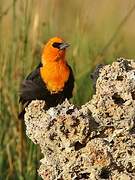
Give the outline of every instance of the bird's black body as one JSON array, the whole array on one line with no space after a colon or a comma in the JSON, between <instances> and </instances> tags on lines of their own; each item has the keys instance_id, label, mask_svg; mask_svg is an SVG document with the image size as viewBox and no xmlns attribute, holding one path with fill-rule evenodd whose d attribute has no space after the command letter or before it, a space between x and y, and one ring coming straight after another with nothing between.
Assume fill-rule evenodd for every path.
<instances>
[{"instance_id":1,"label":"bird's black body","mask_svg":"<svg viewBox=\"0 0 135 180\"><path fill-rule=\"evenodd\" d=\"M40 73L40 67L42 67L42 64L40 63L37 68L28 75L26 79L22 82L20 92L20 101L23 105L26 104L28 105L32 100L45 100L46 106L48 108L55 106L63 102L66 98L69 99L72 97L72 93L74 86L74 78L72 70L70 67L71 66L68 66L70 70L70 74L68 80L65 84L64 89L61 91L56 93L52 93L47 89L46 85L42 79ZM23 109L19 116L20 119L24 116L25 110Z\"/></svg>"}]
</instances>

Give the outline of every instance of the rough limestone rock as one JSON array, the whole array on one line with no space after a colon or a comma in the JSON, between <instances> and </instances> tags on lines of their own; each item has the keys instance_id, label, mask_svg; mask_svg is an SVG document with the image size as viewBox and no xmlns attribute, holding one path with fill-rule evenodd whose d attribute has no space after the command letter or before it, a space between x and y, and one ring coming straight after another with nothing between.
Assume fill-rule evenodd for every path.
<instances>
[{"instance_id":1,"label":"rough limestone rock","mask_svg":"<svg viewBox=\"0 0 135 180\"><path fill-rule=\"evenodd\" d=\"M45 180L86 180L84 179L95 180L105 179L114 180L135 180L135 61L123 59L122 58L110 65L101 66L101 67L96 74L94 79L94 83L96 91L91 101L79 108L65 100L62 104L45 111L45 101L32 101L26 109L25 120L27 137L28 136L34 143L39 144L42 153L44 157L41 161L41 165L38 171L39 175Z\"/></svg>"}]
</instances>

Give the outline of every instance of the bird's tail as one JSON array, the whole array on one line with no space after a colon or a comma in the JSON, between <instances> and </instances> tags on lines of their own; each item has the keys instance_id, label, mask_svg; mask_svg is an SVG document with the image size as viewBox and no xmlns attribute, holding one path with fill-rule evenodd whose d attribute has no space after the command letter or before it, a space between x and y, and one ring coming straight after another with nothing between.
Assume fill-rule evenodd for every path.
<instances>
[{"instance_id":1,"label":"bird's tail","mask_svg":"<svg viewBox=\"0 0 135 180\"><path fill-rule=\"evenodd\" d=\"M23 109L18 115L18 119L20 120L24 120L25 109Z\"/></svg>"},{"instance_id":2,"label":"bird's tail","mask_svg":"<svg viewBox=\"0 0 135 180\"><path fill-rule=\"evenodd\" d=\"M21 104L20 102L19 107L18 119L20 120L24 120L24 116L26 112L25 109L28 105L29 103L30 102L25 102L27 103Z\"/></svg>"}]
</instances>

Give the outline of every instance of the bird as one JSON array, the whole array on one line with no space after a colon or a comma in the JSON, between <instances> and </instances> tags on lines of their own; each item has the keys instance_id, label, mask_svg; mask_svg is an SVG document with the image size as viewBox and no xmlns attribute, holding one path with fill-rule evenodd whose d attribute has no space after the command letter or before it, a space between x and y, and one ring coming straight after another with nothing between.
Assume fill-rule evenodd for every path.
<instances>
[{"instance_id":1,"label":"bird","mask_svg":"<svg viewBox=\"0 0 135 180\"><path fill-rule=\"evenodd\" d=\"M62 38L58 37L54 37L50 39L49 39L47 43L43 46L43 49L41 55L41 60L37 67L25 78L21 84L20 89L20 97L19 102L22 106L21 110L18 115L19 120L20 119L24 119L25 109L29 104L32 100L44 100L45 102L46 109L49 109L50 107L54 107L63 102L66 98L69 99L72 97L74 85L74 75L72 69L68 63L67 64L66 55L66 50L69 46L69 44L65 42Z\"/></svg>"}]
</instances>

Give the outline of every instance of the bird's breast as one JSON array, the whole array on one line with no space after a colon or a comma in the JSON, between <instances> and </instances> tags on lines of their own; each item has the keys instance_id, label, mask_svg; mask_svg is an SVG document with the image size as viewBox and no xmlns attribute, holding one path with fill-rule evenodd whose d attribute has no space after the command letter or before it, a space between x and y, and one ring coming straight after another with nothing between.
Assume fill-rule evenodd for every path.
<instances>
[{"instance_id":1,"label":"bird's breast","mask_svg":"<svg viewBox=\"0 0 135 180\"><path fill-rule=\"evenodd\" d=\"M67 62L63 61L59 60L61 61L55 62L46 63L45 66L41 67L40 70L41 77L42 79L45 83L48 90L52 93L57 93L62 91L69 77L70 72L69 68L66 63Z\"/></svg>"}]
</instances>

